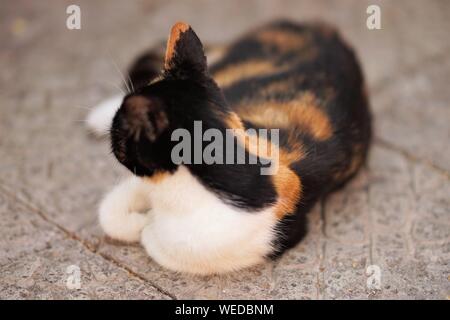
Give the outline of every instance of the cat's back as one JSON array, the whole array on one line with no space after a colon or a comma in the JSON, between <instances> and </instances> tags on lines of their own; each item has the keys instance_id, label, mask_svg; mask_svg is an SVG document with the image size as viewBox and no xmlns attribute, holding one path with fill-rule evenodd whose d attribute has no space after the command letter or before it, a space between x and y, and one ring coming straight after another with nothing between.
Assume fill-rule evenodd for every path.
<instances>
[{"instance_id":1,"label":"cat's back","mask_svg":"<svg viewBox=\"0 0 450 320\"><path fill-rule=\"evenodd\" d=\"M322 23L300 24L285 20L280 20L265 25L249 32L232 44L225 50L222 58L210 68L210 72L223 91L228 103L237 113L248 127L261 128L275 128L280 130L280 146L287 150L301 150L298 157L293 157L291 165L301 175L323 176L322 181L311 181L315 184L333 182L329 185L338 185L354 174L365 160L371 133L370 116L363 77L356 55L334 28Z\"/></svg>"},{"instance_id":2,"label":"cat's back","mask_svg":"<svg viewBox=\"0 0 450 320\"><path fill-rule=\"evenodd\" d=\"M214 79L223 90L229 104L238 112L252 104L256 104L264 101L283 102L298 100L303 93L314 95L316 99L326 101L331 99L334 92L343 90L345 85L356 85L357 89L362 85L362 76L358 63L354 54L334 28L322 23L299 24L288 20L277 20L249 32L223 50L221 59L210 67L210 71Z\"/></svg>"}]
</instances>

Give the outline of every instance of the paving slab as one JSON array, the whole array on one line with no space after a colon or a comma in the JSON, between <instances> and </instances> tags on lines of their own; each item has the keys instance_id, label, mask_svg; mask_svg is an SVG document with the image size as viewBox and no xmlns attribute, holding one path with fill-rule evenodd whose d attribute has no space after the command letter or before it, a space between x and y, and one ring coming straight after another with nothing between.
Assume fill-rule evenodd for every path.
<instances>
[{"instance_id":1,"label":"paving slab","mask_svg":"<svg viewBox=\"0 0 450 320\"><path fill-rule=\"evenodd\" d=\"M396 148L406 151L413 157L421 159L430 163L449 173L450 169L450 150L443 145L450 140L450 109L448 103L450 99L450 93L448 89L447 82L450 75L450 60L447 55L443 57L426 63L417 71L400 76L396 81L388 85L378 94L373 96L372 102L376 121L376 136Z\"/></svg>"},{"instance_id":2,"label":"paving slab","mask_svg":"<svg viewBox=\"0 0 450 320\"><path fill-rule=\"evenodd\" d=\"M388 204L383 206L375 205L371 206L370 214L372 219L371 254L371 264L379 266L381 271L381 290L376 294L376 298L416 299L445 299L449 293L450 285L448 278L450 272L449 263L448 246L450 242L450 231L448 203L448 191L450 183L446 175L421 163L411 162L405 157L391 150L380 148L375 148L371 160L371 168L375 181L369 187L369 195L372 202L384 201ZM390 196L373 196L380 193L392 195ZM422 179L426 171L426 182ZM434 211L435 206L439 206L439 210ZM372 170L378 166L380 170ZM390 159L382 162L381 159ZM430 186L436 187L430 190Z\"/></svg>"}]
</instances>

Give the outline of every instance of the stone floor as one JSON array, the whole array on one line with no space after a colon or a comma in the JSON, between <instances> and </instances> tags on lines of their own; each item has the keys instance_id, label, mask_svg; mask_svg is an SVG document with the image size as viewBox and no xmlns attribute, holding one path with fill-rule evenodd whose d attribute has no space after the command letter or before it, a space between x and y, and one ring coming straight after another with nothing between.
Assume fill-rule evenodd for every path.
<instances>
[{"instance_id":1,"label":"stone floor","mask_svg":"<svg viewBox=\"0 0 450 320\"><path fill-rule=\"evenodd\" d=\"M450 295L450 96L450 42L448 38L450 5L449 1L367 1L355 0L333 1L127 1L16 1L0 3L0 214L0 298L63 299L84 298L176 299L181 298L368 299L448 299ZM376 124L375 142L371 154L368 168L343 190L333 195L310 214L310 232L303 242L277 262L222 277L193 277L164 270L150 260L139 246L128 246L106 240L96 222L96 207L102 195L127 173L111 158L106 141L95 140L86 133L83 120L89 107L119 90L121 79L115 65L122 71L136 54L165 37L171 24L178 20L189 21L205 43L224 43L250 27L275 17L290 17L299 21L319 19L337 25L356 48L366 73ZM82 30L69 30L65 28L66 8L71 2L81 6ZM382 30L368 30L365 23L367 5L376 3L382 8ZM372 268L379 271L380 287L367 286ZM73 266L80 268L81 288L72 287Z\"/></svg>"}]
</instances>

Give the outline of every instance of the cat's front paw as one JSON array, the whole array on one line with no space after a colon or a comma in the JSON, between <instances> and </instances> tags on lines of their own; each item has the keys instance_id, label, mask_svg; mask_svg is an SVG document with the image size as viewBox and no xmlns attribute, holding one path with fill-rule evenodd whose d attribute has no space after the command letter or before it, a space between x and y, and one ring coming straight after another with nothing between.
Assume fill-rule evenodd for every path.
<instances>
[{"instance_id":1,"label":"cat's front paw","mask_svg":"<svg viewBox=\"0 0 450 320\"><path fill-rule=\"evenodd\" d=\"M105 233L111 238L127 242L135 242L139 241L143 228L149 223L149 211L150 206L145 195L142 188L140 179L135 177L131 177L120 184L107 194L101 203L99 209L99 223Z\"/></svg>"},{"instance_id":2,"label":"cat's front paw","mask_svg":"<svg viewBox=\"0 0 450 320\"><path fill-rule=\"evenodd\" d=\"M131 212L121 213L114 212L114 209L110 210L106 209L100 209L99 219L100 225L104 232L110 237L114 239L126 242L138 242L140 239L141 233L143 229L148 223L148 215L144 213Z\"/></svg>"}]
</instances>

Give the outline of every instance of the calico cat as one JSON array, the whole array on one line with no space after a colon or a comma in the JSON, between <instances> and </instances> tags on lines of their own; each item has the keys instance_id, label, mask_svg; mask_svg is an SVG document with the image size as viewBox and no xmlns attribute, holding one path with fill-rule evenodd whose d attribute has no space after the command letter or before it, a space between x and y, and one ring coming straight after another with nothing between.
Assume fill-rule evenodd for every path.
<instances>
[{"instance_id":1,"label":"calico cat","mask_svg":"<svg viewBox=\"0 0 450 320\"><path fill-rule=\"evenodd\" d=\"M157 52L150 52L137 59L129 73L129 85L135 90L126 96L107 101L89 115L88 124L96 133L105 133L109 128L113 154L133 175L106 195L99 208L100 225L109 237L129 242L140 241L150 256L158 263L172 270L197 274L217 274L245 268L279 256L301 240L306 230L305 215L318 200L341 186L355 175L366 159L371 138L371 118L362 74L356 56L333 28L320 24L304 25L282 20L267 24L250 32L220 51L222 56L208 68L202 43L189 25L177 22L172 28L163 59ZM227 129L277 129L278 141L257 135L257 139L276 145L277 151L270 155L277 164L277 170L271 174L261 174L262 155L249 146L245 134L235 135L237 146L247 156L257 156L258 162L239 164L174 163L170 154L176 143L171 135L180 128L193 133L195 121L201 121L203 129L216 129L225 136L230 134ZM229 147L224 145L223 152L231 152ZM200 152L208 145L203 142Z\"/></svg>"}]
</instances>

